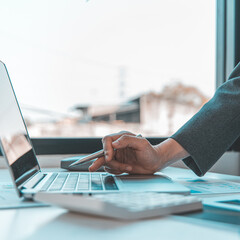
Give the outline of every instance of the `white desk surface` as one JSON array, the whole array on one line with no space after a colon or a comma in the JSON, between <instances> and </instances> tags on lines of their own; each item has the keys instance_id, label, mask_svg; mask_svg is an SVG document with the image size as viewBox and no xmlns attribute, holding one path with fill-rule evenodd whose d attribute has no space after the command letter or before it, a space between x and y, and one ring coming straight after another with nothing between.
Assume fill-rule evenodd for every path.
<instances>
[{"instance_id":1,"label":"white desk surface","mask_svg":"<svg viewBox=\"0 0 240 240\"><path fill-rule=\"evenodd\" d=\"M80 214L70 213L63 209L55 207L40 207L38 208L32 208L5 210L0 210L0 240L51 239L65 240L78 239L95 240L102 239L106 240L111 239L117 240L122 239L128 240L133 239L155 239L172 240L170 239L199 240L215 239L222 240L231 240L240 239L240 226L206 220L190 218L182 216L170 216L146 220L127 222ZM195 176L191 171L169 167L163 171L170 176ZM217 178L230 179L240 183L240 177L209 173L207 176ZM9 177L6 170L0 170L0 181Z\"/></svg>"}]
</instances>

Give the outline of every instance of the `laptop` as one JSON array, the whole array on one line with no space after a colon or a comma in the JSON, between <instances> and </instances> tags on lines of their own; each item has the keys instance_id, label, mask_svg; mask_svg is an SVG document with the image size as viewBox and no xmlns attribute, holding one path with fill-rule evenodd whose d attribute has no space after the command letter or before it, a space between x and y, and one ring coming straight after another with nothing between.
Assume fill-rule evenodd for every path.
<instances>
[{"instance_id":1,"label":"laptop","mask_svg":"<svg viewBox=\"0 0 240 240\"><path fill-rule=\"evenodd\" d=\"M39 192L60 193L103 193L144 191L168 193L189 194L189 189L173 181L166 176L160 173L152 175L129 175L125 174L117 176L102 172L93 173L87 172L65 172L61 171L51 172L45 172L41 169L28 133L27 127L23 117L11 82L5 64L0 61L0 144L2 152L6 161L16 190L19 196L28 199L33 199L35 194Z\"/></svg>"}]
</instances>

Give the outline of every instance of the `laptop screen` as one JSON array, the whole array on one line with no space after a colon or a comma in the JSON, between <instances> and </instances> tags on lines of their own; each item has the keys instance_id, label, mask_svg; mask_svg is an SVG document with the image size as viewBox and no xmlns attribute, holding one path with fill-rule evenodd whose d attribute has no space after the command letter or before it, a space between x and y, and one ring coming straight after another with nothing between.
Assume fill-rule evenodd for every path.
<instances>
[{"instance_id":1,"label":"laptop screen","mask_svg":"<svg viewBox=\"0 0 240 240\"><path fill-rule=\"evenodd\" d=\"M25 125L15 94L6 69L5 65L0 61L0 137L1 149L8 163L13 178L17 187L21 184L40 169Z\"/></svg>"}]
</instances>

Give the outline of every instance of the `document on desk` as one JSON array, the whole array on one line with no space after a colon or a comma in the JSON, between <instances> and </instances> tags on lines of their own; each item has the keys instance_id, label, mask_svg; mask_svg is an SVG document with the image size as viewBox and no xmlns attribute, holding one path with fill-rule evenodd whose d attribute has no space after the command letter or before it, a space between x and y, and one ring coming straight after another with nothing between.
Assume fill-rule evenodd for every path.
<instances>
[{"instance_id":1,"label":"document on desk","mask_svg":"<svg viewBox=\"0 0 240 240\"><path fill-rule=\"evenodd\" d=\"M200 178L193 179L193 178L184 178L180 179L177 179L179 183L180 183L189 188L192 195L193 194L197 194L195 195L202 194L221 194L236 193L240 193L240 184L234 182L223 180L218 179Z\"/></svg>"},{"instance_id":2,"label":"document on desk","mask_svg":"<svg viewBox=\"0 0 240 240\"><path fill-rule=\"evenodd\" d=\"M37 207L48 206L47 204L31 201L27 201L19 198L14 188L13 189L13 184L9 182L3 182L1 183L0 184L0 209L11 209L22 208Z\"/></svg>"}]
</instances>

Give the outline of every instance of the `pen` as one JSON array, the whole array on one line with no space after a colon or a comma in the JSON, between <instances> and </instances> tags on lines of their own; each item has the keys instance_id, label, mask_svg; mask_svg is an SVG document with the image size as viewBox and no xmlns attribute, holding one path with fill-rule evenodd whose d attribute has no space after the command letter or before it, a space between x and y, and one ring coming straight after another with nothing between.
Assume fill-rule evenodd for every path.
<instances>
[{"instance_id":1,"label":"pen","mask_svg":"<svg viewBox=\"0 0 240 240\"><path fill-rule=\"evenodd\" d=\"M102 149L98 151L88 155L87 156L80 159L76 161L69 165L69 167L75 166L76 165L85 163L93 160L94 159L99 158L103 156L104 156L104 150ZM143 137L141 136L143 135L140 134L136 135L136 137Z\"/></svg>"}]
</instances>

